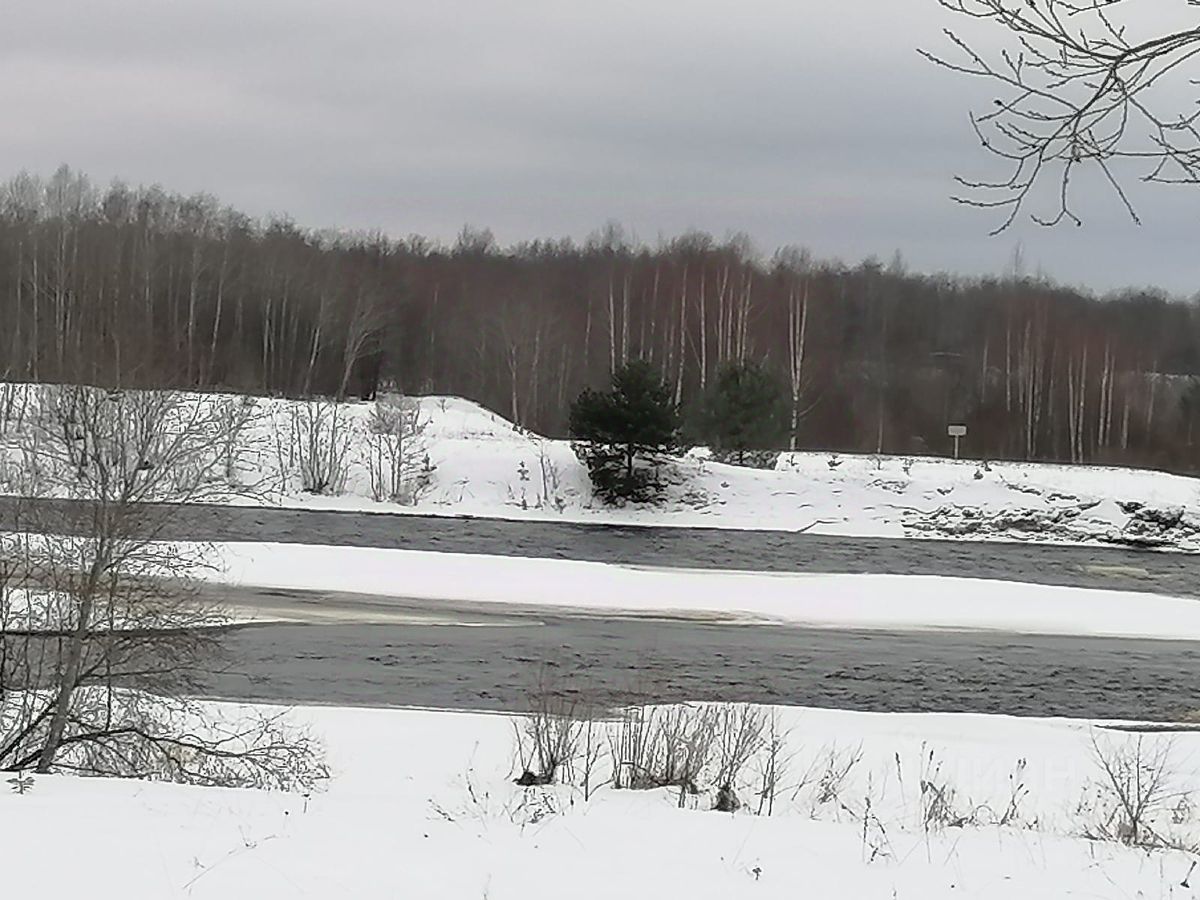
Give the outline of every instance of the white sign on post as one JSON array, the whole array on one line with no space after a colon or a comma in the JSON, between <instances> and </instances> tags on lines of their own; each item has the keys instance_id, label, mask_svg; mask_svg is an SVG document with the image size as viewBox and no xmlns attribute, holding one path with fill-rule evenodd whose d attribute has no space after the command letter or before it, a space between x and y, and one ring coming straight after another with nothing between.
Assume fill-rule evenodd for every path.
<instances>
[{"instance_id":1,"label":"white sign on post","mask_svg":"<svg viewBox=\"0 0 1200 900\"><path fill-rule=\"evenodd\" d=\"M948 435L954 439L954 458L959 460L960 454L960 440L967 435L967 427L962 424L950 424L948 427Z\"/></svg>"}]
</instances>

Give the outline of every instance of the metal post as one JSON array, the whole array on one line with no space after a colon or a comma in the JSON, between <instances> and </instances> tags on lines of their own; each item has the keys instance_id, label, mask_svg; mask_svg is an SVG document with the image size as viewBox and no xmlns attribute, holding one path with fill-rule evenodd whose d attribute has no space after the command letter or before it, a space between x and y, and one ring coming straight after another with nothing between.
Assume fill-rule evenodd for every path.
<instances>
[{"instance_id":1,"label":"metal post","mask_svg":"<svg viewBox=\"0 0 1200 900\"><path fill-rule=\"evenodd\" d=\"M966 436L967 432L967 427L962 424L950 424L947 428L947 433L953 440L953 451L955 460L960 459L960 443L962 438Z\"/></svg>"}]
</instances>

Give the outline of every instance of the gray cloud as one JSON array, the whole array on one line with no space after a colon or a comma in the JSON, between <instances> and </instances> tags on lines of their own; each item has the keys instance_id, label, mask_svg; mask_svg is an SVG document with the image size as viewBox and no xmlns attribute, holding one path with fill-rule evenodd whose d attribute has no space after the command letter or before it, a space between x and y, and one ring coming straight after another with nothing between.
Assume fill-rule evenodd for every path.
<instances>
[{"instance_id":1,"label":"gray cloud","mask_svg":"<svg viewBox=\"0 0 1200 900\"><path fill-rule=\"evenodd\" d=\"M502 241L566 234L582 237L610 219L649 239L695 227L715 232L746 231L765 251L789 242L849 261L901 251L915 269L1000 271L1020 241L1028 263L1064 281L1097 287L1155 283L1188 295L1200 288L1193 259L1198 194L1190 189L1136 188L1133 193L1146 224L1138 229L1099 182L1081 183L1086 228L1049 231L1024 223L998 238L986 237L996 218L951 203L952 174L997 175L968 130L967 111L987 104L988 86L940 73L916 55L916 46L939 46L942 16L932 0L743 0L663 0L585 4L564 0L343 0L338 2L199 0L94 0L69 4L9 0L0 42L0 108L6 110L0 169L48 171L64 160L102 180L156 181L180 191L207 190L255 215L286 210L303 223L452 237L465 222L491 226Z\"/></svg>"}]
</instances>

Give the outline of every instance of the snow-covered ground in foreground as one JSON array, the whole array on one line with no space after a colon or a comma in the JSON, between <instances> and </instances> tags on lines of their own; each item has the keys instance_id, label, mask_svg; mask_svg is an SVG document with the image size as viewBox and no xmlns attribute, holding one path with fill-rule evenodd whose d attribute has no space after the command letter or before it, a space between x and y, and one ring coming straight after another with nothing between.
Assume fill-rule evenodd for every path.
<instances>
[{"instance_id":1,"label":"snow-covered ground in foreground","mask_svg":"<svg viewBox=\"0 0 1200 900\"><path fill-rule=\"evenodd\" d=\"M817 627L988 630L1036 634L1088 635L1200 640L1200 602L1150 594L1022 584L977 579L884 575L818 575L645 568L589 562L380 549L262 543L231 543L216 546L224 565L200 574L225 583L275 588L354 593L444 601L463 601L617 613L686 615L742 622L778 622ZM336 603L332 599L322 613L336 614Z\"/></svg>"},{"instance_id":2,"label":"snow-covered ground in foreground","mask_svg":"<svg viewBox=\"0 0 1200 900\"><path fill-rule=\"evenodd\" d=\"M5 896L91 897L100 900L367 898L534 900L637 898L890 898L1008 900L1183 898L1196 896L1191 853L1150 851L1086 839L1111 800L1098 785L1091 738L1109 748L1130 747L1133 737L1096 731L1083 723L955 715L879 715L811 710L782 710L788 749L774 814L754 815L755 763L747 768L744 798L752 809L733 814L711 812L707 793L678 806L676 791L631 792L602 786L586 802L577 788L523 789L513 785L513 727L503 716L391 710L300 709L294 713L324 735L334 776L327 790L308 796L41 775L28 793L0 792L0 842ZM1186 841L1196 834L1196 810L1181 792L1197 784L1196 734L1175 737L1166 815L1173 838ZM970 822L947 826L945 810ZM948 804L930 814L934 792ZM830 776L856 757L843 779Z\"/></svg>"},{"instance_id":3,"label":"snow-covered ground in foreground","mask_svg":"<svg viewBox=\"0 0 1200 900\"><path fill-rule=\"evenodd\" d=\"M344 487L336 496L305 494L295 455L297 421L306 401L197 394L196 403L232 403L250 408L253 420L239 438L235 467L240 479L268 488L258 501L293 507L574 521L754 529L811 530L818 533L883 536L935 536L1069 542L1115 541L1194 550L1200 548L1200 481L1153 471L1040 464L958 461L943 458L855 456L821 452L784 453L774 471L719 465L696 453L669 466L670 485L663 504L610 510L592 499L586 472L567 442L534 435L470 401L451 397L420 397L421 439L411 447L418 469L429 459L428 482L410 505L374 501L367 461L372 403L354 402L338 406L340 432L346 441L347 472ZM14 418L0 432L0 491L19 491L21 421Z\"/></svg>"}]
</instances>

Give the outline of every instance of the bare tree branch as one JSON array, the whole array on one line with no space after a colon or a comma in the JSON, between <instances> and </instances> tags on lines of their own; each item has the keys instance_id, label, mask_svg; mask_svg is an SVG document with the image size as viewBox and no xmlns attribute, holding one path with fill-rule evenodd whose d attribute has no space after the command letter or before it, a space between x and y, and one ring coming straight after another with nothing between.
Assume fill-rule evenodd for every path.
<instances>
[{"instance_id":1,"label":"bare tree branch","mask_svg":"<svg viewBox=\"0 0 1200 900\"><path fill-rule=\"evenodd\" d=\"M1200 55L1200 22L1158 35L1138 37L1124 14L1136 6L1126 0L937 0L942 7L959 16L987 24L1008 35L1015 45L989 56L954 28L944 31L954 50L950 55L920 50L924 57L947 70L984 79L1001 89L988 112L971 114L971 124L983 147L1006 164L1007 175L996 180L956 179L963 192L953 197L960 204L1003 212L1004 220L992 234L1005 230L1016 220L1042 181L1058 182L1051 212L1030 214L1039 225L1083 224L1072 203L1073 178L1081 166L1096 168L1135 222L1141 222L1117 171L1126 163L1141 164L1141 181L1166 184L1200 184L1200 104L1181 111L1165 109L1161 88L1179 80L1194 87L1198 81L1188 78ZM1148 14L1149 3L1140 3L1137 10ZM1198 0L1185 0L1185 6L1200 7Z\"/></svg>"}]
</instances>

